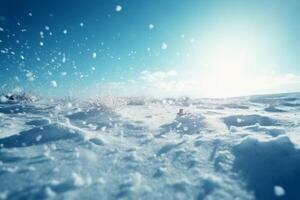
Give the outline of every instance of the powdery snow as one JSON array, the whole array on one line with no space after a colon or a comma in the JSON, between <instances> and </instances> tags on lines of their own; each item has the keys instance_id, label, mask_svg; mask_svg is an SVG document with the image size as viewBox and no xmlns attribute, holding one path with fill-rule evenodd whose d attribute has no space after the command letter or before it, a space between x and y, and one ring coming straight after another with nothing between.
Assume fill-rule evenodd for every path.
<instances>
[{"instance_id":1,"label":"powdery snow","mask_svg":"<svg viewBox=\"0 0 300 200\"><path fill-rule=\"evenodd\" d=\"M105 199L253 199L298 199L298 187L300 183L300 163L299 110L300 94L224 99L206 99L172 98L161 99L139 98L100 97L84 101L68 99L39 99L19 94L1 95L0 112L0 179L0 195L1 199L43 199L47 198L68 199L94 199L98 197ZM268 109L270 101L274 101L272 107L281 109ZM53 80L51 84L55 88L58 84Z\"/></svg>"}]
</instances>

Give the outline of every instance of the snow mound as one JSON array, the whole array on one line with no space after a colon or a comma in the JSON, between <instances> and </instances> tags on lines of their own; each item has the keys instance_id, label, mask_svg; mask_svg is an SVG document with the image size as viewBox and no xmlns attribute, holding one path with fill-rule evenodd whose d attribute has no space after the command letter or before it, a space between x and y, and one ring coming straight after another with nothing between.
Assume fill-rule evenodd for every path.
<instances>
[{"instance_id":1,"label":"snow mound","mask_svg":"<svg viewBox=\"0 0 300 200\"><path fill-rule=\"evenodd\" d=\"M278 113L282 112L286 112L287 111L274 107L276 106L270 106L266 108L263 110L270 112L280 112Z\"/></svg>"},{"instance_id":2,"label":"snow mound","mask_svg":"<svg viewBox=\"0 0 300 200\"><path fill-rule=\"evenodd\" d=\"M226 117L223 118L224 122L227 126L229 128L232 126L241 127L245 126L249 126L253 125L258 124L262 126L274 126L279 125L279 122L276 120L269 117L255 114L253 115L234 115Z\"/></svg>"},{"instance_id":3,"label":"snow mound","mask_svg":"<svg viewBox=\"0 0 300 200\"><path fill-rule=\"evenodd\" d=\"M36 145L52 142L53 141L70 139L76 137L75 131L64 127L57 124L52 124L50 125L46 125L41 127L37 127L29 130L21 132L17 135L12 135L12 136L1 139L0 140L0 145L5 148L22 147Z\"/></svg>"},{"instance_id":4,"label":"snow mound","mask_svg":"<svg viewBox=\"0 0 300 200\"><path fill-rule=\"evenodd\" d=\"M246 180L247 180L249 189L254 191L256 199L278 199L278 196L274 192L274 186L278 185L285 189L285 195L279 199L298 199L299 194L300 174L300 150L296 149L293 144L287 136L283 136L272 139L263 141L253 138L247 138L232 149L235 156L234 165L233 164L234 169L242 173Z\"/></svg>"},{"instance_id":5,"label":"snow mound","mask_svg":"<svg viewBox=\"0 0 300 200\"><path fill-rule=\"evenodd\" d=\"M167 124L161 125L161 134L163 134L169 132L174 132L182 134L198 134L199 132L205 128L205 124L203 120L205 119L202 115L198 115L186 114L188 115L178 116L177 116L175 120L172 122Z\"/></svg>"},{"instance_id":6,"label":"snow mound","mask_svg":"<svg viewBox=\"0 0 300 200\"><path fill-rule=\"evenodd\" d=\"M89 100L69 99L40 99L34 102L26 101L14 101L0 98L0 178L5 181L0 181L0 199L94 199L99 196L103 199L222 199L226 200L237 199L248 200L259 199L297 199L297 188L300 183L300 150L297 149L299 144L300 116L299 108L295 106L283 106L284 103L299 103L299 96L280 95L282 96L259 96L253 101L249 98L215 99L170 98L158 99L135 97L116 97L108 96ZM271 112L264 109L271 106L287 112Z\"/></svg>"},{"instance_id":7,"label":"snow mound","mask_svg":"<svg viewBox=\"0 0 300 200\"><path fill-rule=\"evenodd\" d=\"M285 134L285 133L284 129L280 128L268 127L261 126L258 124L254 124L256 125L246 127L245 130L249 130L255 133L263 133L274 137Z\"/></svg>"}]
</instances>

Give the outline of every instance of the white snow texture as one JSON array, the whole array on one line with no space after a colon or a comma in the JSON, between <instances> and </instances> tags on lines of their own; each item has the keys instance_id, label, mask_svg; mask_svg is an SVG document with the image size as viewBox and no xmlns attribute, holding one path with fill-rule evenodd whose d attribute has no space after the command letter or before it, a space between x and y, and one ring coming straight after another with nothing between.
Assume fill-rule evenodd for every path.
<instances>
[{"instance_id":1,"label":"white snow texture","mask_svg":"<svg viewBox=\"0 0 300 200\"><path fill-rule=\"evenodd\" d=\"M172 98L161 99L113 97L101 97L86 101L67 99L46 100L25 95L1 95L0 113L0 199L45 199L49 198L60 199L222 199L226 200L237 199L299 199L300 171L300 139L299 134L300 94L290 94L246 97L225 99L206 99ZM52 86L56 87L57 83L52 80Z\"/></svg>"}]
</instances>

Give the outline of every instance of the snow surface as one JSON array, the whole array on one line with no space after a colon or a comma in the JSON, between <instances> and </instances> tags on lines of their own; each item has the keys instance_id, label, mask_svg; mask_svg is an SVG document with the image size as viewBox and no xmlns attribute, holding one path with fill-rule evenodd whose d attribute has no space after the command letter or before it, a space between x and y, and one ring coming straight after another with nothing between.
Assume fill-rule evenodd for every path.
<instances>
[{"instance_id":1,"label":"snow surface","mask_svg":"<svg viewBox=\"0 0 300 200\"><path fill-rule=\"evenodd\" d=\"M86 101L80 101L75 99L49 100L25 97L15 95L1 96L0 111L0 199L142 199L290 199L299 199L300 171L300 139L299 135L300 109L300 94L286 94L225 99L204 99L172 98L160 99L138 98L103 97ZM179 109L183 109L183 115L177 115Z\"/></svg>"}]
</instances>

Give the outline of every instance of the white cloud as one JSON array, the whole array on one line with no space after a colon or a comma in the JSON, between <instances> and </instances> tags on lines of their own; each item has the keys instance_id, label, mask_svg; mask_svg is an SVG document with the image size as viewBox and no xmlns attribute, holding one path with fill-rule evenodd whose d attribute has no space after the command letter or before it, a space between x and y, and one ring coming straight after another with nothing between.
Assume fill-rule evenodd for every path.
<instances>
[{"instance_id":1,"label":"white cloud","mask_svg":"<svg viewBox=\"0 0 300 200\"><path fill-rule=\"evenodd\" d=\"M179 72L172 70L167 71L142 71L138 79L119 82L114 82L98 83L96 93L102 93L120 96L128 96L133 95L138 96L142 95L146 96L149 95L158 97L165 96L182 96L182 95L194 97L221 97L240 96L258 94L278 93L285 92L295 92L300 90L300 75L287 73L288 74L278 74L270 72L261 73L256 75L239 73L237 74L222 74L224 75L209 73L202 73L194 71L190 71L189 73Z\"/></svg>"},{"instance_id":2,"label":"white cloud","mask_svg":"<svg viewBox=\"0 0 300 200\"><path fill-rule=\"evenodd\" d=\"M288 74L264 73L259 74L235 73L220 74L216 73L208 73L190 72L188 75L183 73L178 73L175 71L168 71L164 72L160 71L153 72L145 71L141 73L141 79L145 81L144 85L147 89L147 94L165 95L163 96L174 95L184 95L200 97L222 97L239 96L255 94L261 94L300 91L300 75L294 74Z\"/></svg>"},{"instance_id":3,"label":"white cloud","mask_svg":"<svg viewBox=\"0 0 300 200\"><path fill-rule=\"evenodd\" d=\"M173 77L177 76L177 72L174 70L171 70L167 71L157 71L153 72L147 71L142 71L141 74L140 78L143 80L150 82L160 81Z\"/></svg>"}]
</instances>

